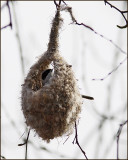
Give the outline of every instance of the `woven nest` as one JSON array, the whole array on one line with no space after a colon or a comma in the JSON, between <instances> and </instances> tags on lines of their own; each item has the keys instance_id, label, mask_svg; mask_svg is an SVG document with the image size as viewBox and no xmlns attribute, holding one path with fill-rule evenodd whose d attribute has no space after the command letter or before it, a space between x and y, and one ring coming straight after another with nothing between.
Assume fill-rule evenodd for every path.
<instances>
[{"instance_id":1,"label":"woven nest","mask_svg":"<svg viewBox=\"0 0 128 160\"><path fill-rule=\"evenodd\" d=\"M44 140L48 142L56 137L59 137L65 134L71 134L76 120L78 119L78 116L81 110L82 100L77 84L77 82L74 76L71 65L67 64L67 63L60 55L57 50L48 50L48 51L44 53L38 61L37 63L36 63L31 67L29 72L22 86L22 107L23 113L25 117L27 126L30 126L30 128L35 130L38 135ZM43 84L42 79L42 74L47 68L48 70L51 63L53 63L53 67L54 71L53 76L51 76L48 82ZM50 52L54 52L54 54L52 53ZM55 43L54 46L55 48Z\"/></svg>"}]
</instances>

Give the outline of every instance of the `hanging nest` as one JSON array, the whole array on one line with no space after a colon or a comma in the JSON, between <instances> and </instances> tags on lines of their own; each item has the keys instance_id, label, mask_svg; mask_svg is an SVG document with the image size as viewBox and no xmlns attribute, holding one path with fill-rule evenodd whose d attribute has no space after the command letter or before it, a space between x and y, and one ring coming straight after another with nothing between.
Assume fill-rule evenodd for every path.
<instances>
[{"instance_id":1,"label":"hanging nest","mask_svg":"<svg viewBox=\"0 0 128 160\"><path fill-rule=\"evenodd\" d=\"M58 9L55 16L53 20L48 47L48 49L35 64L31 67L29 72L22 86L22 107L23 113L25 117L27 126L30 126L30 128L35 130L38 135L44 140L48 142L56 137L59 137L65 134L70 134L72 133L75 122L78 118L78 116L81 110L82 100L77 84L77 82L74 76L71 65L70 65L63 59L59 53L58 48L58 38L60 25L61 25L63 20L61 18L59 9ZM49 79L49 80L44 83L42 79L42 73L50 68L51 62L53 65L53 75Z\"/></svg>"}]
</instances>

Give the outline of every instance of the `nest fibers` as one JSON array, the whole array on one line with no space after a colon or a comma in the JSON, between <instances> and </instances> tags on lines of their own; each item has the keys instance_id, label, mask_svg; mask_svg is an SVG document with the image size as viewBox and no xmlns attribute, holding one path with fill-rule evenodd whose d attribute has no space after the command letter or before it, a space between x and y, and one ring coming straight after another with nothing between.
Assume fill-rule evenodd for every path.
<instances>
[{"instance_id":1,"label":"nest fibers","mask_svg":"<svg viewBox=\"0 0 128 160\"><path fill-rule=\"evenodd\" d=\"M78 115L81 111L82 99L78 89L77 82L74 76L71 65L70 65L63 59L59 53L58 48L58 38L60 25L61 25L63 20L60 17L60 13L59 9L58 9L52 23L52 25L48 47L48 49L35 64L31 67L29 72L22 86L22 107L23 113L25 117L27 126L30 126L30 128L35 130L38 135L44 140L48 142L56 137L61 136L65 134L71 134L76 120L78 119ZM45 70L49 69L50 63L53 63L53 69L54 71L49 80L44 83L42 79L42 74Z\"/></svg>"}]
</instances>

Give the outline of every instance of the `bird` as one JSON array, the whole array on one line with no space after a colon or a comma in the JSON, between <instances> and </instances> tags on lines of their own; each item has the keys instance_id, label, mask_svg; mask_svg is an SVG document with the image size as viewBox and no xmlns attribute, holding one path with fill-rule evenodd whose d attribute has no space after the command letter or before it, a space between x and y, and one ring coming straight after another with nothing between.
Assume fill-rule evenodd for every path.
<instances>
[{"instance_id":1,"label":"bird","mask_svg":"<svg viewBox=\"0 0 128 160\"><path fill-rule=\"evenodd\" d=\"M49 79L53 76L53 69L48 69L42 72L42 83L44 86L47 82L48 84Z\"/></svg>"}]
</instances>

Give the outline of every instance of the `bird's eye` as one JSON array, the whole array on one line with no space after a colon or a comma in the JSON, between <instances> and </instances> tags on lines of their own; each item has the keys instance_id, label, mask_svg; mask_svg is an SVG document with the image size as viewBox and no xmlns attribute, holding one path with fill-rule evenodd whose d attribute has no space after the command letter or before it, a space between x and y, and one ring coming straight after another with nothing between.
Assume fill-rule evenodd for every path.
<instances>
[{"instance_id":1,"label":"bird's eye","mask_svg":"<svg viewBox=\"0 0 128 160\"><path fill-rule=\"evenodd\" d=\"M45 79L50 72L52 72L52 69L48 69L44 71L43 70L42 76L42 80L46 80Z\"/></svg>"}]
</instances>

